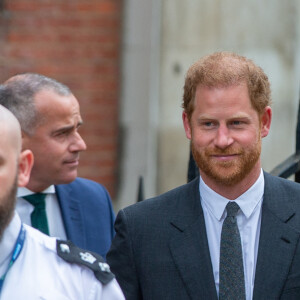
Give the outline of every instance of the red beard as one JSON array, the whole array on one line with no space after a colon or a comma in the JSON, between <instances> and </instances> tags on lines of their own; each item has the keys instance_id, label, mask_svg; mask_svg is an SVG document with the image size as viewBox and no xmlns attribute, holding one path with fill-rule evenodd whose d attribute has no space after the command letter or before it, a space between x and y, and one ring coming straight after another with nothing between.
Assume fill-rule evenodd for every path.
<instances>
[{"instance_id":1,"label":"red beard","mask_svg":"<svg viewBox=\"0 0 300 300\"><path fill-rule=\"evenodd\" d=\"M229 186L232 186L240 182L248 175L255 165L259 159L261 152L261 140L259 140L250 148L245 149L241 147L231 147L224 149L215 148L211 149L207 148L205 150L199 151L196 148L192 138L192 151L194 159L201 172L205 173L208 177L219 183ZM222 161L214 159L213 155L238 155L233 160Z\"/></svg>"}]
</instances>

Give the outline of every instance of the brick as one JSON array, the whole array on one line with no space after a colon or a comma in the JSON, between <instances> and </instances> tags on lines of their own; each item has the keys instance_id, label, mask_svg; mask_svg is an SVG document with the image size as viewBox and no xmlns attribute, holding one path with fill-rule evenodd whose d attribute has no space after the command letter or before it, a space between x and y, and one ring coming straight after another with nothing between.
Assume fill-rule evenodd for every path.
<instances>
[{"instance_id":1,"label":"brick","mask_svg":"<svg viewBox=\"0 0 300 300\"><path fill-rule=\"evenodd\" d=\"M117 195L118 157L120 74L120 47L122 16L122 1L116 0L45 0L41 1L31 0L10 0L5 3L6 14L0 16L0 81L2 82L14 74L25 72L36 72L55 78L69 86L81 104L81 113L85 122L80 131L88 146L88 150L81 155L79 174L102 183L107 187L112 196Z\"/></svg>"}]
</instances>

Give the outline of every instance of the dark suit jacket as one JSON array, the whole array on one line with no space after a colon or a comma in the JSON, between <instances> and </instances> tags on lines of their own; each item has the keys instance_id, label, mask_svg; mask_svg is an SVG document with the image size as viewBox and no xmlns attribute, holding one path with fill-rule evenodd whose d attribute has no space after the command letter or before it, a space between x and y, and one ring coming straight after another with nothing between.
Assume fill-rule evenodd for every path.
<instances>
[{"instance_id":1,"label":"dark suit jacket","mask_svg":"<svg viewBox=\"0 0 300 300\"><path fill-rule=\"evenodd\" d=\"M57 196L60 206L67 236L67 238L79 247L95 252L105 257L114 235L113 225L115 218L109 194L103 186L93 181L81 178L78 178L69 184L64 184L55 186Z\"/></svg>"},{"instance_id":2,"label":"dark suit jacket","mask_svg":"<svg viewBox=\"0 0 300 300\"><path fill-rule=\"evenodd\" d=\"M199 193L199 177L189 183L153 199L143 201L120 211L115 222L116 235L107 256L107 260L116 276L128 300L137 299L170 299L174 300L195 299L213 300L217 298L203 213L200 202ZM262 219L254 288L254 294L253 299L300 299L300 247L299 243L300 221L300 184L272 176L265 173L265 188L262 209Z\"/></svg>"}]
</instances>

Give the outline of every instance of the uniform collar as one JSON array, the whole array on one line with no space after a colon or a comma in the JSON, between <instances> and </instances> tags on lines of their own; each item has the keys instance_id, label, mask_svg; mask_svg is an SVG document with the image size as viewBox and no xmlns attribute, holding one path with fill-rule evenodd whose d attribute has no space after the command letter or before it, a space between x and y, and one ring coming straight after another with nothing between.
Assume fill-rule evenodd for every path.
<instances>
[{"instance_id":1,"label":"uniform collar","mask_svg":"<svg viewBox=\"0 0 300 300\"><path fill-rule=\"evenodd\" d=\"M21 221L19 216L15 211L12 219L9 224L4 231L2 238L0 242L0 268L2 269L6 262L8 262L12 255L12 251L13 251L20 231L21 225Z\"/></svg>"},{"instance_id":2,"label":"uniform collar","mask_svg":"<svg viewBox=\"0 0 300 300\"><path fill-rule=\"evenodd\" d=\"M246 217L249 218L259 203L261 203L264 191L264 179L263 172L262 169L258 178L254 184L244 193L234 200L239 205L241 210ZM200 181L199 185L201 201L205 202L205 204L209 211L220 221L222 217L225 213L225 208L227 204L230 200L222 196L214 191L209 187L205 183L200 176Z\"/></svg>"}]
</instances>

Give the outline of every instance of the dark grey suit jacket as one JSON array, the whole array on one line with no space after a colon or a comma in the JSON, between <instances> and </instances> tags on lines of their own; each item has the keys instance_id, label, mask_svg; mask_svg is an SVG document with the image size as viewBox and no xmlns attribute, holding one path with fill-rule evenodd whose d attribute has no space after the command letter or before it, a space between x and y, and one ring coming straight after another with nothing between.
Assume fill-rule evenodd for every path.
<instances>
[{"instance_id":1,"label":"dark grey suit jacket","mask_svg":"<svg viewBox=\"0 0 300 300\"><path fill-rule=\"evenodd\" d=\"M198 299L217 299L212 267L206 233L204 218L199 196L199 177L190 183L168 192L158 197L141 202L121 210L118 215L115 224L116 235L108 254L107 259L121 286L127 299L171 300ZM300 222L300 184L275 177L265 173L265 187L262 211L262 220L255 279L253 299L300 299L300 248L299 244Z\"/></svg>"}]
</instances>

